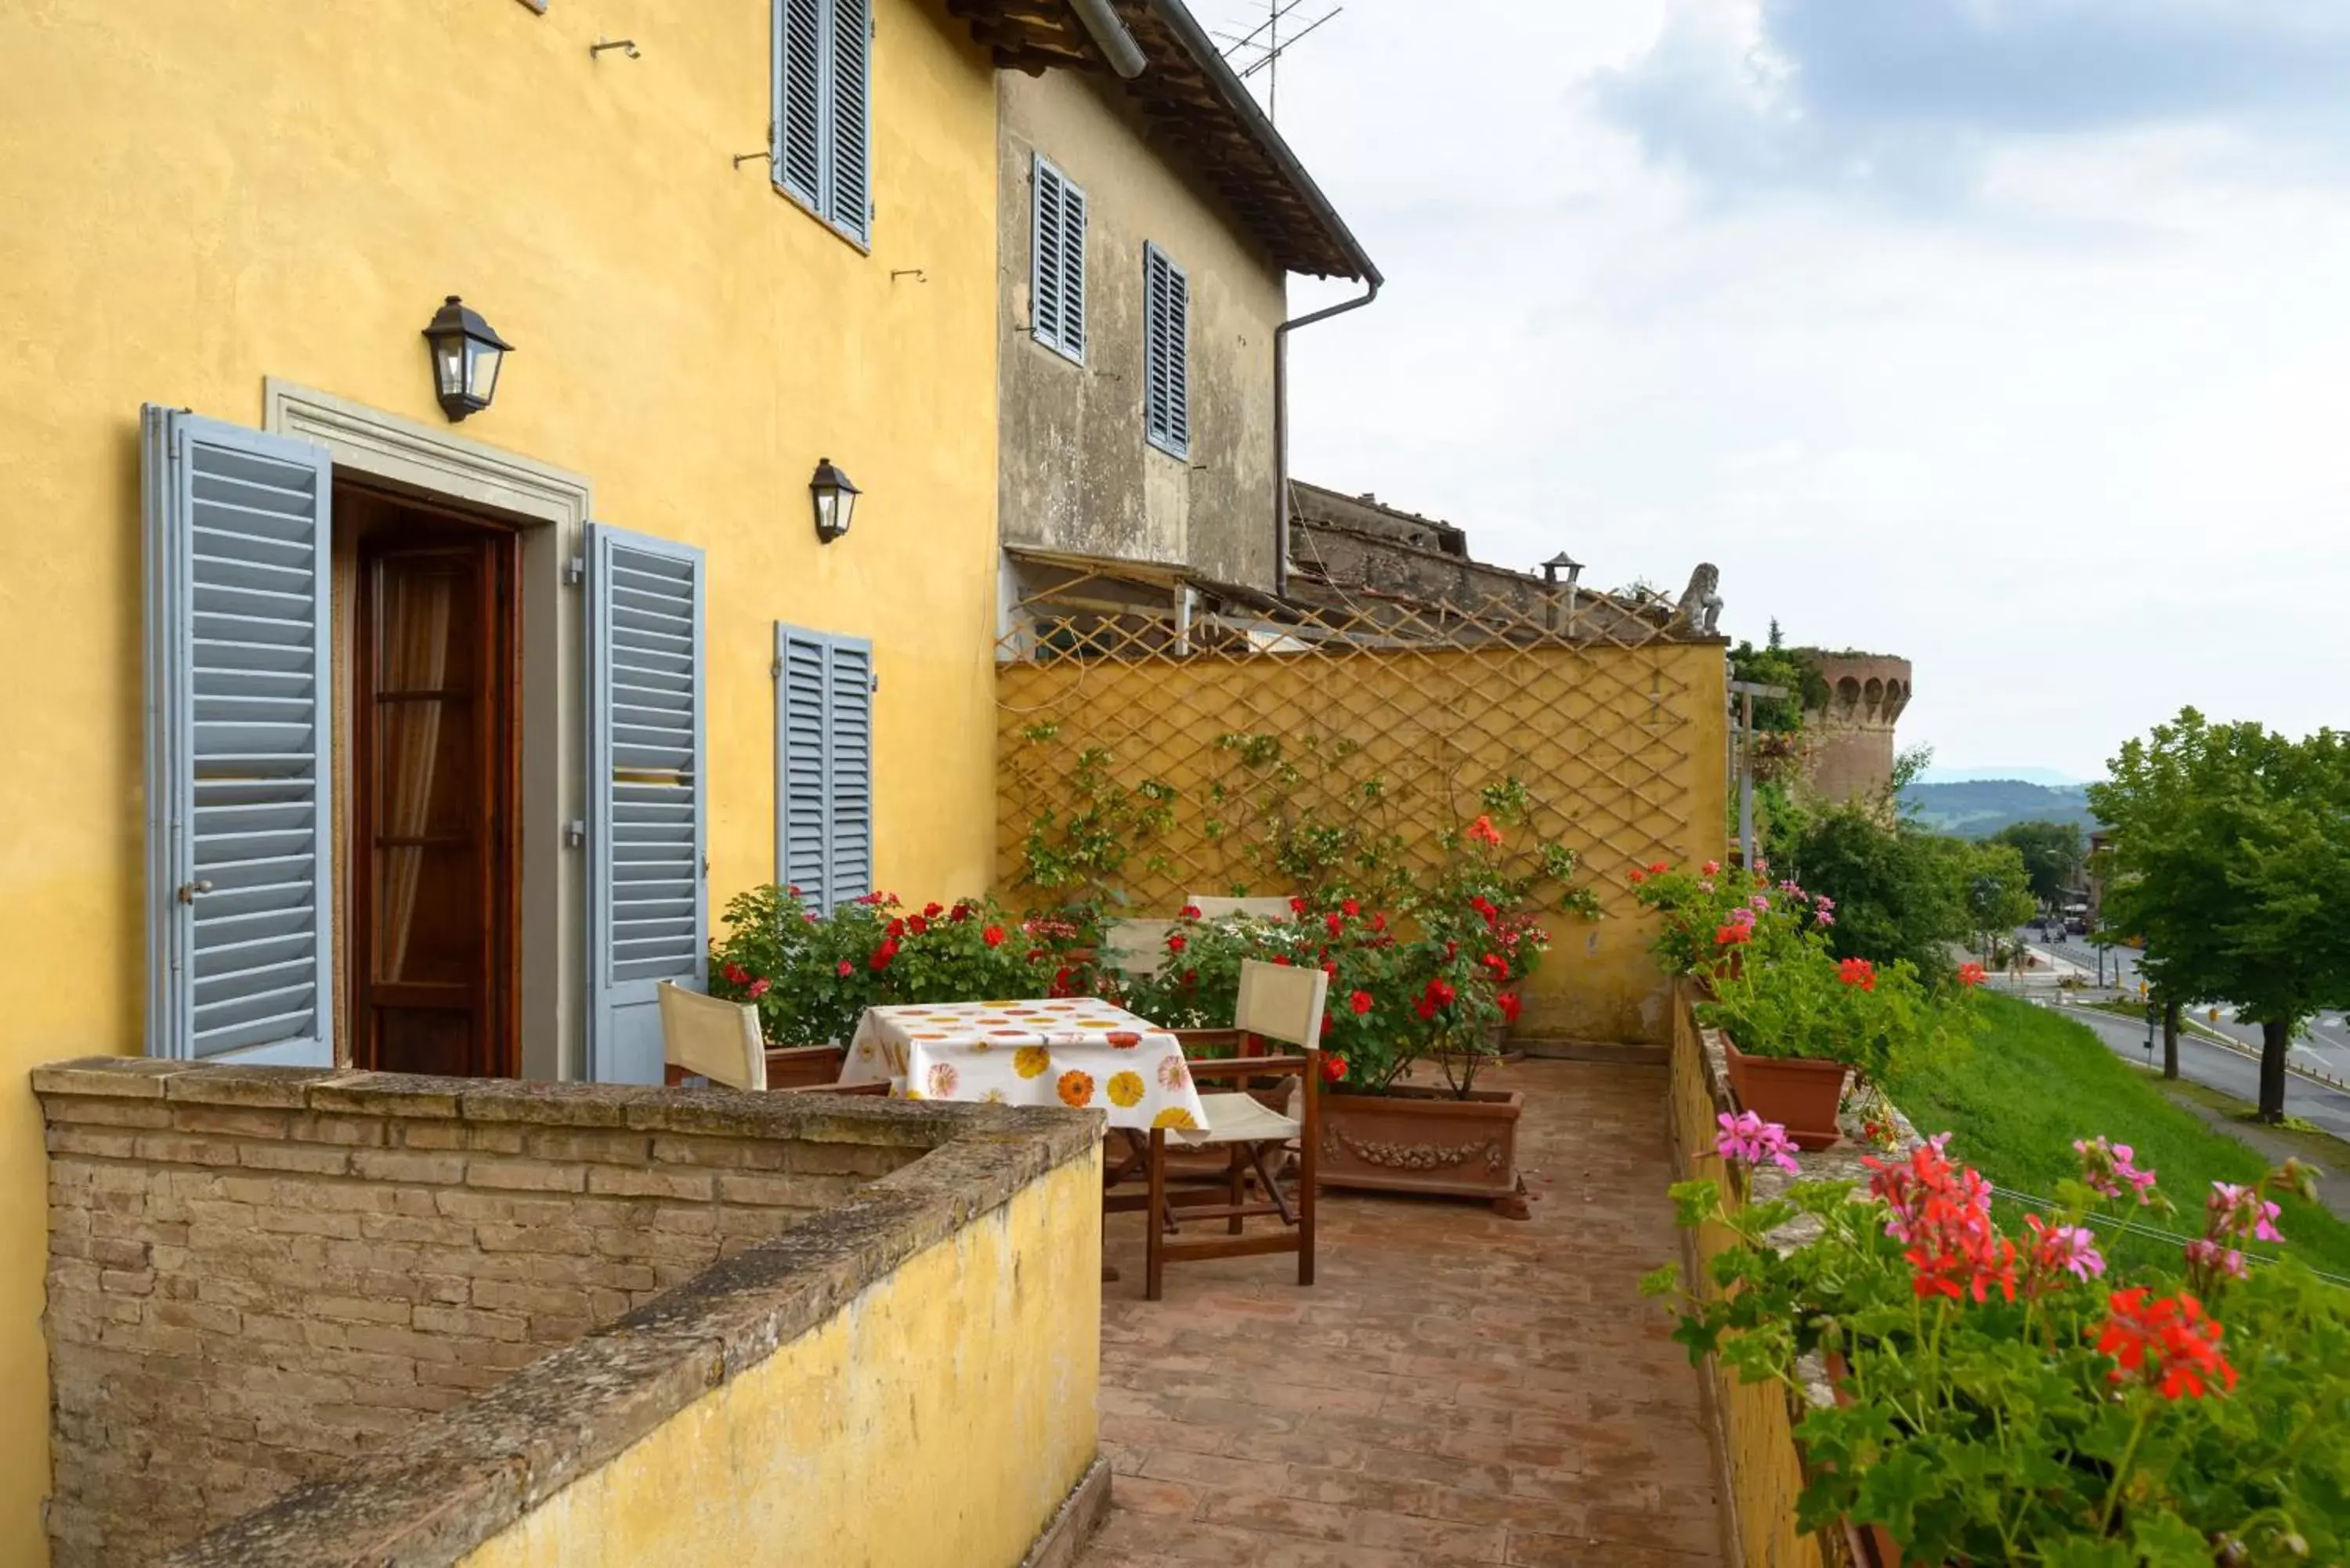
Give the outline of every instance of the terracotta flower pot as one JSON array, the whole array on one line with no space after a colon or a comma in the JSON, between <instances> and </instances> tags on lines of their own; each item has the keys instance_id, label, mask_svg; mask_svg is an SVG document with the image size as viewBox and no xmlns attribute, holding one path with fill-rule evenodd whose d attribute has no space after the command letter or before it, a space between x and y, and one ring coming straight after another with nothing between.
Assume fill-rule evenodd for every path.
<instances>
[{"instance_id":1,"label":"terracotta flower pot","mask_svg":"<svg viewBox=\"0 0 2350 1568\"><path fill-rule=\"evenodd\" d=\"M1768 1121L1782 1124L1799 1148L1815 1152L1832 1147L1841 1140L1837 1115L1847 1069L1843 1064L1820 1059L1761 1057L1743 1054L1727 1034L1723 1035L1731 1085L1742 1106Z\"/></svg>"},{"instance_id":2,"label":"terracotta flower pot","mask_svg":"<svg viewBox=\"0 0 2350 1568\"><path fill-rule=\"evenodd\" d=\"M1514 1164L1514 1143L1523 1096L1517 1091L1475 1090L1463 1100L1440 1088L1399 1085L1382 1096L1326 1090L1320 1099L1319 1181L1330 1188L1461 1197L1491 1200L1506 1218L1527 1218L1522 1183Z\"/></svg>"}]
</instances>

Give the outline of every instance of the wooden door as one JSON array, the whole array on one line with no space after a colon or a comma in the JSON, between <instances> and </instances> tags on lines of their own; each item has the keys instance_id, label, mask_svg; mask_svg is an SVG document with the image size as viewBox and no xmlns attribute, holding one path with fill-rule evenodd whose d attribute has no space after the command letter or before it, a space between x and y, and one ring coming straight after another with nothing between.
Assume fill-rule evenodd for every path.
<instances>
[{"instance_id":1,"label":"wooden door","mask_svg":"<svg viewBox=\"0 0 2350 1568\"><path fill-rule=\"evenodd\" d=\"M381 1070L459 1075L514 1075L518 1072L516 841L518 769L517 534L393 508L359 541L352 719L354 937L348 954L358 978L352 1013L355 1064Z\"/></svg>"}]
</instances>

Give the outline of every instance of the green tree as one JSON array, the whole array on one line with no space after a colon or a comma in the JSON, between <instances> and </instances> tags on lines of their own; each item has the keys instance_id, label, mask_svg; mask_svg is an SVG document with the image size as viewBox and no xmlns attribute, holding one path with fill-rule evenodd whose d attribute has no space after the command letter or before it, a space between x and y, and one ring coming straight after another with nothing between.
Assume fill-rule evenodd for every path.
<instances>
[{"instance_id":1,"label":"green tree","mask_svg":"<svg viewBox=\"0 0 2350 1568\"><path fill-rule=\"evenodd\" d=\"M2126 744L2110 765L2110 780L2089 787L2091 805L2111 831L2102 915L2112 935L2143 940L2142 970L2163 1002L2226 1000L2262 1030L2260 1116L2273 1122L2284 1116L2286 1052L2293 1032L2314 1011L2350 1002L2350 737L2327 730L2296 742L2250 722L2215 726L2189 707L2175 721Z\"/></svg>"},{"instance_id":2,"label":"green tree","mask_svg":"<svg viewBox=\"0 0 2350 1568\"><path fill-rule=\"evenodd\" d=\"M2037 907L2029 869L2022 853L2012 845L1989 842L1968 845L1964 867L1967 883L1967 905L1977 943L1988 951L1993 937L2006 933L2032 917Z\"/></svg>"},{"instance_id":3,"label":"green tree","mask_svg":"<svg viewBox=\"0 0 2350 1568\"><path fill-rule=\"evenodd\" d=\"M1852 801L1822 807L1805 821L1794 845L1793 870L1807 892L1833 899L1835 923L1827 932L1837 957L1865 957L1880 963L1907 959L1924 975L1939 976L1950 970L1950 944L1967 940L1977 928L1970 899L1978 846L1904 823L1888 823L1883 810L1866 802Z\"/></svg>"},{"instance_id":4,"label":"green tree","mask_svg":"<svg viewBox=\"0 0 2350 1568\"><path fill-rule=\"evenodd\" d=\"M2073 888L2085 862L2085 849L2079 824L2032 821L2011 824L1990 836L1988 842L2012 846L2022 856L2033 896L2044 906L2059 906L2066 891Z\"/></svg>"}]
</instances>

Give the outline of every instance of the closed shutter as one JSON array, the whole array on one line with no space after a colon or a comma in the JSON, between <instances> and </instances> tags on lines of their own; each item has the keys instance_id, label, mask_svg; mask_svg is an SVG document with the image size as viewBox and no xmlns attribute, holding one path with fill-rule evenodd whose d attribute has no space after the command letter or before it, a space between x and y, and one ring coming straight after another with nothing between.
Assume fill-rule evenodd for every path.
<instances>
[{"instance_id":1,"label":"closed shutter","mask_svg":"<svg viewBox=\"0 0 2350 1568\"><path fill-rule=\"evenodd\" d=\"M819 636L778 624L776 645L777 714L777 880L799 889L809 909L830 909L837 900L830 894L827 810L828 789L825 748L828 703L827 640Z\"/></svg>"},{"instance_id":2,"label":"closed shutter","mask_svg":"<svg viewBox=\"0 0 2350 1568\"><path fill-rule=\"evenodd\" d=\"M702 556L696 548L596 524L588 530L589 975L588 1076L599 1082L661 1083L664 1058L656 986L665 979L698 987L707 977L706 800Z\"/></svg>"},{"instance_id":3,"label":"closed shutter","mask_svg":"<svg viewBox=\"0 0 2350 1568\"><path fill-rule=\"evenodd\" d=\"M824 0L776 0L774 22L775 181L805 204L820 209L823 200L824 55L822 38Z\"/></svg>"},{"instance_id":4,"label":"closed shutter","mask_svg":"<svg viewBox=\"0 0 2350 1568\"><path fill-rule=\"evenodd\" d=\"M149 958L148 1054L165 1057L331 1065L333 1057L330 711L330 460L324 447L151 407L142 410L145 558Z\"/></svg>"},{"instance_id":5,"label":"closed shutter","mask_svg":"<svg viewBox=\"0 0 2350 1568\"><path fill-rule=\"evenodd\" d=\"M1145 246L1146 436L1152 443L1178 457L1187 457L1190 433L1188 401L1188 278L1156 245Z\"/></svg>"},{"instance_id":6,"label":"closed shutter","mask_svg":"<svg viewBox=\"0 0 2350 1568\"><path fill-rule=\"evenodd\" d=\"M870 28L868 0L829 0L830 19L829 55L832 67L827 131L831 158L830 187L825 214L837 227L863 244L869 235L870 201L868 169L868 76Z\"/></svg>"},{"instance_id":7,"label":"closed shutter","mask_svg":"<svg viewBox=\"0 0 2350 1568\"><path fill-rule=\"evenodd\" d=\"M1083 192L1040 155L1034 161L1035 204L1032 218L1034 334L1037 340L1082 364L1085 346L1085 243L1087 200Z\"/></svg>"},{"instance_id":8,"label":"closed shutter","mask_svg":"<svg viewBox=\"0 0 2350 1568\"><path fill-rule=\"evenodd\" d=\"M779 880L798 888L808 908L826 911L873 891L871 754L873 672L871 645L866 639L822 634L779 623L776 629L776 874Z\"/></svg>"}]
</instances>

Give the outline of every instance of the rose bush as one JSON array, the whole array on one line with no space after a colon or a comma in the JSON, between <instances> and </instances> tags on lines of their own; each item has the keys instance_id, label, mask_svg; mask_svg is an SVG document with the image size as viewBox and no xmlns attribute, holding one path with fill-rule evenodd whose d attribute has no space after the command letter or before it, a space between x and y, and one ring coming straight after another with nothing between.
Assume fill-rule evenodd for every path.
<instances>
[{"instance_id":1,"label":"rose bush","mask_svg":"<svg viewBox=\"0 0 2350 1568\"><path fill-rule=\"evenodd\" d=\"M2251 1271L2245 1250L2278 1238L2268 1190L2308 1190L2312 1173L2288 1163L2256 1189L2217 1184L2205 1206L2205 1226L2173 1265L2149 1264L2127 1279L2108 1266L2099 1234L2163 1200L2125 1147L2084 1140L2082 1180L2064 1183L2055 1210L2010 1231L1994 1220L1990 1184L1950 1158L1939 1137L1895 1159L1871 1158L1866 1192L1844 1182L1794 1182L1781 1197L1725 1210L1716 1180L1675 1186L1681 1224L1724 1226L1734 1240L1711 1259L1710 1292L1682 1299L1676 1334L1696 1361L1713 1355L1746 1381L1778 1381L1801 1395L1800 1360L1815 1352L1834 1356L1837 1403L1810 1408L1795 1428L1808 1460L1798 1525L1815 1530L1842 1518L1883 1528L1908 1563L2041 1563L2052 1568L2179 1568L2344 1561L2350 1527L2350 1298L2291 1261ZM1714 1151L1736 1166L1786 1162L1783 1130L1725 1118ZM1783 1249L1773 1235L1806 1216L1814 1240ZM1644 1282L1649 1294L1679 1294L1679 1274L1668 1267Z\"/></svg>"}]
</instances>

